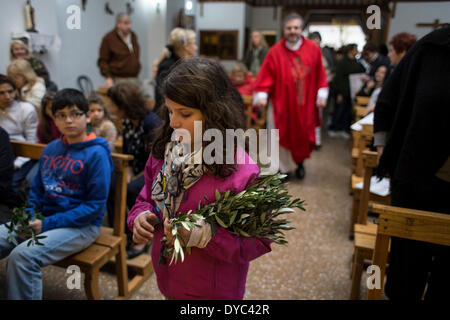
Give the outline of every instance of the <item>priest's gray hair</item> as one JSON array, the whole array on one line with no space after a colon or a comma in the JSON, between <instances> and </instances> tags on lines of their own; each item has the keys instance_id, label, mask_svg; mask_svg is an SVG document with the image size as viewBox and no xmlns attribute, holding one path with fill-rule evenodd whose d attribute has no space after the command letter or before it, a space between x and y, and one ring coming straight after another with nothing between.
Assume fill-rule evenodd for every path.
<instances>
[{"instance_id":1,"label":"priest's gray hair","mask_svg":"<svg viewBox=\"0 0 450 320\"><path fill-rule=\"evenodd\" d=\"M299 19L301 22L301 28L303 29L304 24L304 20L303 20L302 16L296 13L289 13L283 20L283 28L286 24L286 23L292 20Z\"/></svg>"}]
</instances>

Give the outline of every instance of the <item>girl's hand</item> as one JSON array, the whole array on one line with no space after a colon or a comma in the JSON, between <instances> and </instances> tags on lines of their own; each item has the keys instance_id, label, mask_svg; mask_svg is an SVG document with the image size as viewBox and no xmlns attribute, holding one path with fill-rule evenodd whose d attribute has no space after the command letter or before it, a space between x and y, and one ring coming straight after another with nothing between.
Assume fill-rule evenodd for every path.
<instances>
[{"instance_id":1,"label":"girl's hand","mask_svg":"<svg viewBox=\"0 0 450 320\"><path fill-rule=\"evenodd\" d=\"M153 238L154 227L152 226L157 222L157 217L155 214L148 212L144 214L140 214L139 216L135 218L134 222L133 231L133 242L137 244L144 244L152 240Z\"/></svg>"},{"instance_id":2,"label":"girl's hand","mask_svg":"<svg viewBox=\"0 0 450 320\"><path fill-rule=\"evenodd\" d=\"M164 221L164 233L167 239L167 243L172 245L173 244L174 238L172 234L172 229L169 223L169 219L167 217ZM184 247L188 244L192 229L188 231L183 227L180 228L178 228L178 234L184 241L185 242L181 241L180 244Z\"/></svg>"}]
</instances>

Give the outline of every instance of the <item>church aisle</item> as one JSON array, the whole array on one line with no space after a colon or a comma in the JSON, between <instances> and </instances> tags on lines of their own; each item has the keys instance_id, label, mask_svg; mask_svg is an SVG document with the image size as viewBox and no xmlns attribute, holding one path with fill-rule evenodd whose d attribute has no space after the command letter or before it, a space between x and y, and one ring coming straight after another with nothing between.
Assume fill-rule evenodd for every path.
<instances>
[{"instance_id":1,"label":"church aisle","mask_svg":"<svg viewBox=\"0 0 450 320\"><path fill-rule=\"evenodd\" d=\"M305 212L301 211L291 214L290 219L295 229L287 232L287 238L289 242L287 246L272 245L273 251L252 262L249 271L245 299L310 299L348 299L350 287L350 265L353 247L353 242L348 239L348 232L352 199L349 194L350 160L350 154L348 146L348 140L336 139L328 139L323 136L324 141L321 150L312 153L311 158L305 161L306 176L303 181L293 179L289 184L289 192L294 196L305 200L307 204Z\"/></svg>"},{"instance_id":2,"label":"church aisle","mask_svg":"<svg viewBox=\"0 0 450 320\"><path fill-rule=\"evenodd\" d=\"M306 176L303 181L291 180L288 189L292 195L307 200L307 211L291 214L290 219L295 229L287 232L288 246L272 245L273 251L252 262L249 271L245 299L259 300L274 299L305 299L309 300L320 299L348 299L350 288L350 266L353 244L348 238L349 222L352 198L349 194L350 156L347 140L323 138L323 145L320 151L313 152L312 157L305 162ZM80 289L67 290L66 283L68 276L64 269L53 266L43 267L43 281L44 299L85 299L83 283ZM164 299L157 287L154 273L130 299ZM102 299L112 299L117 293L115 276L107 271L100 274L100 294ZM5 274L6 258L0 262L0 299L6 299L5 284ZM364 298L366 291L362 286L361 293ZM367 279L363 276L362 283Z\"/></svg>"}]
</instances>

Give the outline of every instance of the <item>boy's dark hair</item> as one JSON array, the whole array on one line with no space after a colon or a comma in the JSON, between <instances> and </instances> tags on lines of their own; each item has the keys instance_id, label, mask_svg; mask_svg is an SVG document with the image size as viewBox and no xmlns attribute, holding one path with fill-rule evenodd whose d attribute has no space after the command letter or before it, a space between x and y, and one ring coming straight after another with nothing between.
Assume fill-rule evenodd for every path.
<instances>
[{"instance_id":1,"label":"boy's dark hair","mask_svg":"<svg viewBox=\"0 0 450 320\"><path fill-rule=\"evenodd\" d=\"M108 89L107 95L116 105L119 109L124 111L126 117L133 120L140 120L144 118L150 111L147 106L147 101L145 97L138 86L132 83L127 82L123 82L116 85Z\"/></svg>"},{"instance_id":2,"label":"boy's dark hair","mask_svg":"<svg viewBox=\"0 0 450 320\"><path fill-rule=\"evenodd\" d=\"M63 89L57 92L53 100L52 107L52 113L55 114L59 110L69 107L75 106L81 111L87 115L89 108L87 100L84 95L81 91L75 89L67 88L68 89Z\"/></svg>"},{"instance_id":3,"label":"boy's dark hair","mask_svg":"<svg viewBox=\"0 0 450 320\"><path fill-rule=\"evenodd\" d=\"M202 58L189 58L185 59L181 59L173 66L161 85L161 95L181 105L200 110L205 118L203 130L212 129L217 129L221 131L223 138L227 136L226 129L245 129L242 113L243 106L236 97L236 92L231 83L229 78L221 66L216 62ZM161 111L164 124L159 130L152 146L152 155L158 159L164 159L164 155L166 144L171 141L171 137L173 130L170 126L169 114L167 108L163 107ZM204 164L207 173L223 178L232 174L235 169L234 165L230 164L217 164ZM224 142L223 151L224 158L226 153ZM210 142L203 142L204 147Z\"/></svg>"}]
</instances>

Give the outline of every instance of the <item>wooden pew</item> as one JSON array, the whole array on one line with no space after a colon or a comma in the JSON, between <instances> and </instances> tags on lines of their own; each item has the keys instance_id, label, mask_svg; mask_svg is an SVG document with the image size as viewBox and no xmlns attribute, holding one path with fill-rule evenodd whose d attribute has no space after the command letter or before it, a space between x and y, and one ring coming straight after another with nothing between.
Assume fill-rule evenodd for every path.
<instances>
[{"instance_id":1,"label":"wooden pew","mask_svg":"<svg viewBox=\"0 0 450 320\"><path fill-rule=\"evenodd\" d=\"M365 260L371 260L375 244L375 240L377 229L377 225L372 223L367 223L367 215L369 207L369 203L373 203L390 204L390 195L384 197L370 192L371 177L377 164L377 152L368 151L364 151L363 156L364 170L363 189L353 189L354 196L351 221L350 224L350 235L354 234L354 248L352 268L351 272L352 276L351 284L350 299L354 300L359 298L360 284Z\"/></svg>"},{"instance_id":2,"label":"wooden pew","mask_svg":"<svg viewBox=\"0 0 450 320\"><path fill-rule=\"evenodd\" d=\"M356 105L363 106L363 107L367 106L370 101L370 97L362 96L356 96L355 99L356 101Z\"/></svg>"},{"instance_id":3,"label":"wooden pew","mask_svg":"<svg viewBox=\"0 0 450 320\"><path fill-rule=\"evenodd\" d=\"M99 290L99 270L114 257L118 287L118 299L124 299L129 298L132 293L139 288L142 284L151 274L153 270L150 255L141 255L137 261L132 260L127 263L126 244L127 240L124 231L125 230L126 210L127 173L129 161L133 159L133 156L113 153L112 157L114 164L114 171L117 177L116 184L117 182L115 198L116 198L114 212L114 228L102 227L100 235L96 241L86 249L66 258L56 263L55 265L66 268L71 265L78 265L83 273L85 273L85 279L84 283L86 295L88 299L100 299ZM43 150L46 145L25 142L11 141L16 156L21 156L33 159L39 159ZM136 275L129 281L128 274L128 266L135 266L137 271Z\"/></svg>"},{"instance_id":4,"label":"wooden pew","mask_svg":"<svg viewBox=\"0 0 450 320\"><path fill-rule=\"evenodd\" d=\"M381 289L368 289L368 299L371 300L375 299L380 300L382 296L387 258L390 239L392 236L407 239L427 242L441 245L450 246L450 215L446 214L417 210L374 204L373 211L379 214L380 220L376 237L375 249L373 255L373 265L379 266L380 270L380 279Z\"/></svg>"},{"instance_id":5,"label":"wooden pew","mask_svg":"<svg viewBox=\"0 0 450 320\"><path fill-rule=\"evenodd\" d=\"M246 112L246 127L247 129L252 128L256 130L262 129L266 128L267 114L266 108L262 108L261 112L261 116L259 117L255 120L252 119L253 109L253 96L249 95L241 95L241 96L243 100Z\"/></svg>"}]
</instances>

